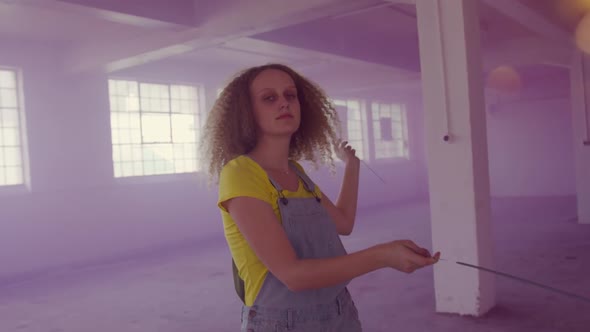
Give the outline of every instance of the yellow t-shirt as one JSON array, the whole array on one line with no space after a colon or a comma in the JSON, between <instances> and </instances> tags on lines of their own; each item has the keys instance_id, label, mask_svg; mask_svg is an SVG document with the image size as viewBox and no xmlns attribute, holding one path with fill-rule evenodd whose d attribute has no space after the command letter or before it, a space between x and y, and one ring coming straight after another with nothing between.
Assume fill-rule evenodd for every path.
<instances>
[{"instance_id":1,"label":"yellow t-shirt","mask_svg":"<svg viewBox=\"0 0 590 332\"><path fill-rule=\"evenodd\" d=\"M268 270L256 255L240 232L233 219L221 203L232 198L243 196L259 199L271 205L280 223L281 221L279 207L277 202L278 192L270 182L266 172L255 162L247 156L239 156L226 164L221 172L219 180L219 192L218 205L221 210L225 236L227 242L240 276L244 280L245 294L245 305L251 306L260 290L267 274ZM288 198L307 197L314 197L305 188L300 178L298 190L294 193L283 189L283 195ZM321 198L321 191L316 184L316 194ZM295 163L298 168L303 171L301 165Z\"/></svg>"}]
</instances>

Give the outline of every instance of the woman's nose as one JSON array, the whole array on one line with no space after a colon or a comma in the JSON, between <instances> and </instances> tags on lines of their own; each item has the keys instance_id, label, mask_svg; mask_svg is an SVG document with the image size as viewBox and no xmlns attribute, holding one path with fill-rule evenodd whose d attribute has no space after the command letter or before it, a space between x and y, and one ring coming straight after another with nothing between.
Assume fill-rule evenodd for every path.
<instances>
[{"instance_id":1,"label":"woman's nose","mask_svg":"<svg viewBox=\"0 0 590 332\"><path fill-rule=\"evenodd\" d=\"M289 105L289 101L284 97L280 97L279 101L280 109L284 109L288 108Z\"/></svg>"}]
</instances>

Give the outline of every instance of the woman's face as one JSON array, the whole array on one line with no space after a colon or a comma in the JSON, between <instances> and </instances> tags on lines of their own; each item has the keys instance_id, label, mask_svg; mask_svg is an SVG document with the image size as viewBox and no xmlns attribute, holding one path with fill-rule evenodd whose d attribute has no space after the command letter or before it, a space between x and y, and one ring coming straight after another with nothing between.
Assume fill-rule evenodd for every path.
<instances>
[{"instance_id":1,"label":"woman's face","mask_svg":"<svg viewBox=\"0 0 590 332\"><path fill-rule=\"evenodd\" d=\"M255 119L261 134L269 136L289 136L296 132L300 124L300 106L294 81L289 74L283 71L275 69L267 69L259 73L252 83L250 89L253 110Z\"/></svg>"}]
</instances>

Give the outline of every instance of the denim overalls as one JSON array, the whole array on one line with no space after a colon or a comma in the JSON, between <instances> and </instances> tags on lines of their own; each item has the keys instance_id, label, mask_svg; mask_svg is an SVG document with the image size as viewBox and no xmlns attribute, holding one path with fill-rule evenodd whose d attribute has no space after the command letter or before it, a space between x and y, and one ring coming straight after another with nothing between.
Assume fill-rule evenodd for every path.
<instances>
[{"instance_id":1,"label":"denim overalls","mask_svg":"<svg viewBox=\"0 0 590 332\"><path fill-rule=\"evenodd\" d=\"M357 332L362 330L357 310L346 287L348 282L330 287L296 292L291 291L269 271L255 301L251 307L244 306L242 312L242 324L241 331L246 332L270 332L289 331L296 332L300 331L313 332L320 331ZM333 221L315 193L315 184L292 163L291 168L298 174L308 192L313 193L314 197L308 198L288 198L284 197L281 186L269 176L269 180L279 193L278 203L283 226L298 258L324 258L345 255L346 251L340 239ZM234 278L239 278L236 274L234 269Z\"/></svg>"}]
</instances>

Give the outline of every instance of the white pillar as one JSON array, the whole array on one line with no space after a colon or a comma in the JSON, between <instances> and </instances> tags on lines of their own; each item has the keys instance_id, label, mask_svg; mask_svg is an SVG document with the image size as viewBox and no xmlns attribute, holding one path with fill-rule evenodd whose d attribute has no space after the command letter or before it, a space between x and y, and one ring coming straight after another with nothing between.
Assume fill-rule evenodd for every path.
<instances>
[{"instance_id":1,"label":"white pillar","mask_svg":"<svg viewBox=\"0 0 590 332\"><path fill-rule=\"evenodd\" d=\"M578 222L585 224L590 224L590 118L590 56L586 55L578 50L575 55L574 62L571 71L572 109L575 163L577 198Z\"/></svg>"},{"instance_id":2,"label":"white pillar","mask_svg":"<svg viewBox=\"0 0 590 332\"><path fill-rule=\"evenodd\" d=\"M490 198L485 109L478 11L478 1L468 0L416 0L417 9L423 95L427 165L428 169L432 226L433 250L442 252L443 256L451 261L440 261L434 268L434 279L437 311L465 315L482 316L495 305L495 278L491 274L453 263L457 261L493 268L490 226ZM450 135L450 141L443 140L444 135Z\"/></svg>"}]
</instances>

